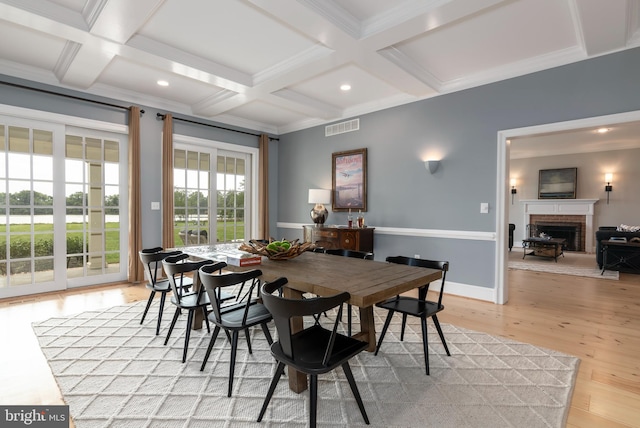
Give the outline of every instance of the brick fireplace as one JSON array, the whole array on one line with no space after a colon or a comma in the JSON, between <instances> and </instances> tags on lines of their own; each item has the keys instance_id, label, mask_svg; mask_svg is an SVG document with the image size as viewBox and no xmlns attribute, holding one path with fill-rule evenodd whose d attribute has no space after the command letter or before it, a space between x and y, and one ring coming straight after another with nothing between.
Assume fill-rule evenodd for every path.
<instances>
[{"instance_id":1,"label":"brick fireplace","mask_svg":"<svg viewBox=\"0 0 640 428\"><path fill-rule=\"evenodd\" d=\"M542 232L555 238L561 238L566 239L567 243L565 250L572 251L585 251L586 217L583 215L530 215L530 224L535 225L538 233Z\"/></svg>"},{"instance_id":2,"label":"brick fireplace","mask_svg":"<svg viewBox=\"0 0 640 428\"><path fill-rule=\"evenodd\" d=\"M598 199L572 199L538 200L522 200L524 207L524 225L535 224L539 228L548 230L547 234L554 237L561 237L567 239L569 251L583 251L591 253L595 251L593 224L594 206Z\"/></svg>"}]
</instances>

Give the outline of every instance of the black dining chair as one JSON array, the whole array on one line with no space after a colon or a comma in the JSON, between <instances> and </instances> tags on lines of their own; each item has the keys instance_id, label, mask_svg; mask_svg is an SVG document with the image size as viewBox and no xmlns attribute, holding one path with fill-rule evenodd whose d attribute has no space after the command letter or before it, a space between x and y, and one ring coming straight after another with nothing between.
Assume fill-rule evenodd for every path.
<instances>
[{"instance_id":1,"label":"black dining chair","mask_svg":"<svg viewBox=\"0 0 640 428\"><path fill-rule=\"evenodd\" d=\"M258 418L259 423L262 419L286 365L309 376L310 405L309 409L310 427L316 427L317 409L318 376L329 372L340 366L342 367L365 423L370 423L348 361L366 348L368 344L337 332L339 317L337 317L331 330L326 329L317 323L298 332L293 332L291 326L291 318L317 314L338 307L338 314L341 315L343 305L351 296L346 292L332 296L301 299L289 299L281 297L277 292L288 283L286 278L278 278L272 282L264 283L261 288L261 297L266 308L272 313L279 339L271 345L271 353L278 363Z\"/></svg>"},{"instance_id":2,"label":"black dining chair","mask_svg":"<svg viewBox=\"0 0 640 428\"><path fill-rule=\"evenodd\" d=\"M159 332L167 294L171 292L171 288L168 279L161 279L160 275L162 271L162 261L167 257L181 254L179 250L169 251L165 251L162 247L144 249L139 252L139 257L143 265L145 274L147 278L146 287L151 291L144 311L140 323L143 323L155 297L156 293L161 293L156 330L156 335L159 335ZM182 282L182 287L189 288L192 284L191 278L185 278Z\"/></svg>"},{"instance_id":3,"label":"black dining chair","mask_svg":"<svg viewBox=\"0 0 640 428\"><path fill-rule=\"evenodd\" d=\"M183 281L186 274L196 274L199 269L203 266L213 264L218 270L227 266L225 262L214 263L210 260L206 260L195 262L184 260L188 258L187 253L174 256L169 256L162 261L163 267L168 277L172 292L171 301L176 307L172 321L165 340L164 345L167 345L178 318L183 309L187 311L187 323L185 333L185 339L182 360L183 364L186 360L191 329L193 324L194 316L194 312L198 310L202 311L207 327L208 332L210 332L210 325L207 316L207 308L210 304L209 296L201 286L198 290L193 290L187 291L183 286ZM224 296L230 298L233 296Z\"/></svg>"},{"instance_id":4,"label":"black dining chair","mask_svg":"<svg viewBox=\"0 0 640 428\"><path fill-rule=\"evenodd\" d=\"M331 255L336 255L346 257L357 258L367 260L374 260L374 253L370 252L361 251L345 249L326 249L324 253ZM352 333L352 305L348 303L347 308L347 327L349 337Z\"/></svg>"},{"instance_id":5,"label":"black dining chair","mask_svg":"<svg viewBox=\"0 0 640 428\"><path fill-rule=\"evenodd\" d=\"M424 285L418 289L418 298L400 295L377 304L375 306L389 311L379 338L374 355L378 354L389 325L394 313L398 312L402 314L402 323L400 341L404 339L405 328L408 315L419 317L421 321L421 325L423 340L423 347L426 370L426 374L429 375L429 362L426 318L431 318L439 335L447 355L451 355L449 351L439 322L436 314L445 309L442 303L445 285L446 274L449 269L449 262L445 261L438 261L400 256L395 256L386 258L387 262L441 270L442 274L439 294L437 302L426 300L430 283Z\"/></svg>"},{"instance_id":6,"label":"black dining chair","mask_svg":"<svg viewBox=\"0 0 640 428\"><path fill-rule=\"evenodd\" d=\"M200 268L199 275L201 282L207 293L213 309L207 317L215 326L203 361L200 370L203 371L221 328L229 338L230 333L231 353L229 371L228 398L232 395L234 372L238 342L239 331L244 331L248 347L248 353L252 353L249 328L260 325L269 344L273 342L267 324L272 318L271 314L262 303L258 302L261 271L256 269L235 273L227 272L223 273L219 272L218 265L208 265ZM226 305L221 297L224 289L229 290L232 286L237 288L235 303ZM246 283L249 288L245 295L241 293Z\"/></svg>"}]
</instances>

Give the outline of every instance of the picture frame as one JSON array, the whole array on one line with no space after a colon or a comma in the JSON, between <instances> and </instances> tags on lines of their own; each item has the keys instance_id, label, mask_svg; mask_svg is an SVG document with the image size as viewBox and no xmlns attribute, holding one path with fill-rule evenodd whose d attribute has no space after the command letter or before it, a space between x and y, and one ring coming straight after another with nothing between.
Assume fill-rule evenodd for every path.
<instances>
[{"instance_id":1,"label":"picture frame","mask_svg":"<svg viewBox=\"0 0 640 428\"><path fill-rule=\"evenodd\" d=\"M337 212L350 210L355 211L367 211L367 148L332 153L332 210Z\"/></svg>"},{"instance_id":2,"label":"picture frame","mask_svg":"<svg viewBox=\"0 0 640 428\"><path fill-rule=\"evenodd\" d=\"M577 168L562 168L560 169L551 169L539 170L538 199L576 199Z\"/></svg>"}]
</instances>

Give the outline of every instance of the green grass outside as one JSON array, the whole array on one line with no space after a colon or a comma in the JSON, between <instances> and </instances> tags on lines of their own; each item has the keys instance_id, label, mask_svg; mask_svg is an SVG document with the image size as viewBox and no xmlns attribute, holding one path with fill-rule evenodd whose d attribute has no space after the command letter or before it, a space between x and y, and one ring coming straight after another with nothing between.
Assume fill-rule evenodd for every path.
<instances>
[{"instance_id":1,"label":"green grass outside","mask_svg":"<svg viewBox=\"0 0 640 428\"><path fill-rule=\"evenodd\" d=\"M115 222L106 223L106 257L108 263L119 263L120 238L119 223ZM216 239L210 238L209 242L225 242L225 230L227 241L244 238L244 222L230 223L217 222ZM26 242L30 241L31 224L10 224L9 231L13 234L17 234L11 236L12 242L19 241ZM53 224L42 223L38 223L33 225L35 233L34 240L36 243L42 240L52 239L53 231ZM67 223L66 227L68 239L76 238L81 238L83 234L83 229L84 223ZM177 222L174 227L174 240L176 246L182 246L183 242L179 235L180 231L185 229L185 222ZM7 229L7 225L0 225L0 236L5 233ZM81 252L81 249L70 248L68 253L73 254ZM208 229L208 223L203 221L200 225L200 229ZM189 224L186 230L198 227L193 224ZM24 236L19 234L24 232Z\"/></svg>"},{"instance_id":2,"label":"green grass outside","mask_svg":"<svg viewBox=\"0 0 640 428\"><path fill-rule=\"evenodd\" d=\"M120 232L117 228L119 227L119 223L114 222L106 223L105 243L106 255L106 259L108 263L119 263L120 237ZM11 236L11 242L30 242L31 224L10 224L9 231L16 234ZM43 240L52 239L53 231L53 224L45 223L38 223L33 225L34 233L34 242L37 243ZM67 239L74 238L81 238L83 234L83 223L66 223ZM80 253L82 249L69 248L68 254ZM6 233L7 225L0 225L0 235ZM24 232L24 236L19 234Z\"/></svg>"}]
</instances>

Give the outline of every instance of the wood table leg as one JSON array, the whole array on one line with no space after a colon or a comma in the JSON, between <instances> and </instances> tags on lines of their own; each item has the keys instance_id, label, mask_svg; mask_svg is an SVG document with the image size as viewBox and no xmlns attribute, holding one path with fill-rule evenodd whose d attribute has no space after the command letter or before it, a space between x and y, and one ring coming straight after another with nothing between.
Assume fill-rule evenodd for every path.
<instances>
[{"instance_id":1,"label":"wood table leg","mask_svg":"<svg viewBox=\"0 0 640 428\"><path fill-rule=\"evenodd\" d=\"M365 349L370 352L374 352L376 347L376 342L375 323L373 311L373 306L363 308L359 308L361 328L361 331L359 335L359 339L368 342L369 346Z\"/></svg>"},{"instance_id":2,"label":"wood table leg","mask_svg":"<svg viewBox=\"0 0 640 428\"><path fill-rule=\"evenodd\" d=\"M297 393L301 393L307 389L307 378L306 374L298 371L290 367L287 367L289 380L289 386L291 390ZM291 299L302 299L303 292L286 287L284 287L284 297ZM298 332L303 329L303 317L293 317L291 320L292 333Z\"/></svg>"},{"instance_id":3,"label":"wood table leg","mask_svg":"<svg viewBox=\"0 0 640 428\"><path fill-rule=\"evenodd\" d=\"M204 321L204 317L201 309L194 311L194 317L192 326L192 330L198 330L202 328ZM202 286L197 271L193 273L193 291L199 291Z\"/></svg>"}]
</instances>

